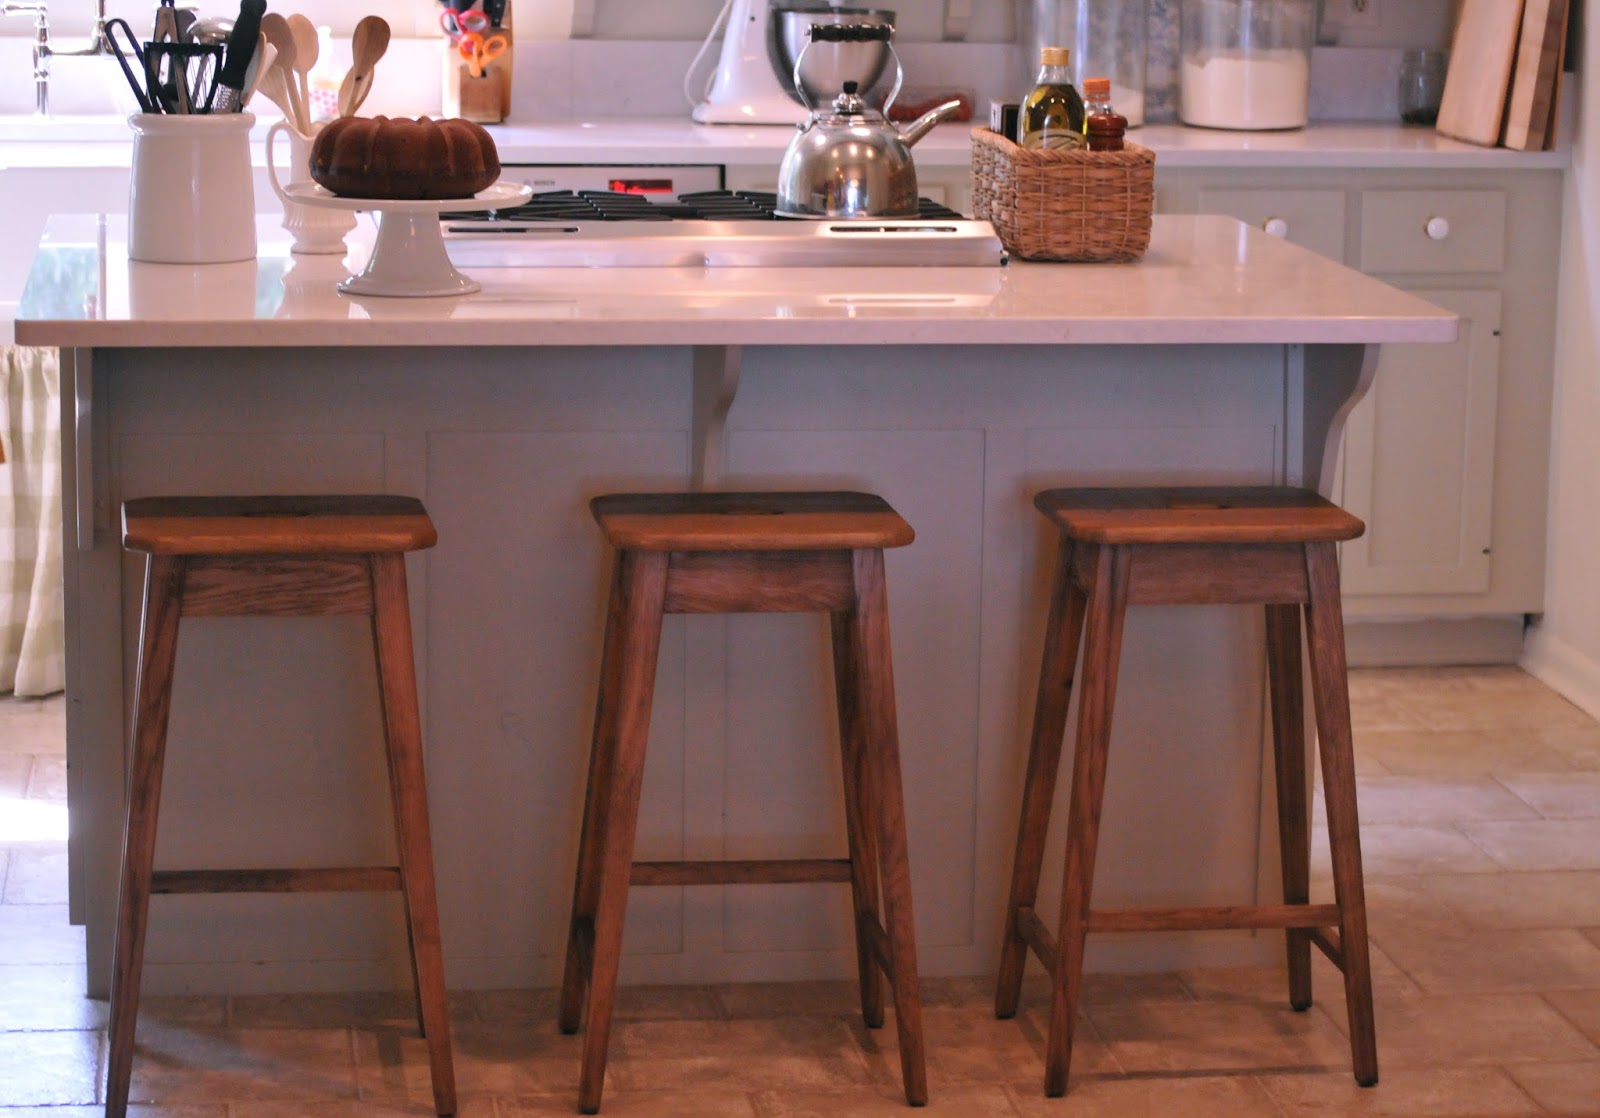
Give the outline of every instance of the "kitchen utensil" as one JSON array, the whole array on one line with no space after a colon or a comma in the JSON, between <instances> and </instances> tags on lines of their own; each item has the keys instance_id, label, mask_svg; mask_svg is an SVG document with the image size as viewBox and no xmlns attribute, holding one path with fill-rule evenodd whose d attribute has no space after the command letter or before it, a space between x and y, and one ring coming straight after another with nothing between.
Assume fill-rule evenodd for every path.
<instances>
[{"instance_id":1,"label":"kitchen utensil","mask_svg":"<svg viewBox=\"0 0 1600 1118\"><path fill-rule=\"evenodd\" d=\"M186 42L198 41L193 37L193 28L198 18L198 14L193 8L174 8L174 19L179 41Z\"/></svg>"},{"instance_id":2,"label":"kitchen utensil","mask_svg":"<svg viewBox=\"0 0 1600 1118\"><path fill-rule=\"evenodd\" d=\"M359 20L352 34L352 65L341 83L338 95L338 110L341 117L353 116L370 91L376 65L386 52L391 36L391 26L381 17L369 15Z\"/></svg>"},{"instance_id":3,"label":"kitchen utensil","mask_svg":"<svg viewBox=\"0 0 1600 1118\"><path fill-rule=\"evenodd\" d=\"M301 104L307 107L302 124L309 127L311 119L310 105L309 74L316 63L320 53L320 44L316 28L309 18L299 13L292 13L285 18L294 39L295 49L294 73Z\"/></svg>"},{"instance_id":4,"label":"kitchen utensil","mask_svg":"<svg viewBox=\"0 0 1600 1118\"><path fill-rule=\"evenodd\" d=\"M147 80L153 107L164 113L181 114L200 114L209 112L214 98L223 55L222 46L176 41L163 41L144 44L144 60Z\"/></svg>"},{"instance_id":5,"label":"kitchen utensil","mask_svg":"<svg viewBox=\"0 0 1600 1118\"><path fill-rule=\"evenodd\" d=\"M129 256L134 260L159 263L204 264L252 259L256 254L254 200L248 137L255 118L249 113L136 114L128 119L134 133L129 203ZM172 42L169 47L199 46Z\"/></svg>"},{"instance_id":6,"label":"kitchen utensil","mask_svg":"<svg viewBox=\"0 0 1600 1118\"><path fill-rule=\"evenodd\" d=\"M828 110L811 109L811 115L788 145L780 167L777 190L779 216L814 218L863 218L916 217L918 210L918 184L910 148L940 121L960 110L962 103L958 98L925 113L902 132L859 96L857 83L850 81ZM813 26L811 33L813 43L859 35L890 37L892 29L885 26L840 24ZM890 52L896 75L886 106L894 101L904 74L891 45ZM795 64L800 71L809 45Z\"/></svg>"},{"instance_id":7,"label":"kitchen utensil","mask_svg":"<svg viewBox=\"0 0 1600 1118\"><path fill-rule=\"evenodd\" d=\"M467 61L472 78L481 78L484 74L487 65L504 52L509 44L505 36L496 34L486 38L481 34L474 32L466 32L461 37L458 44L458 52Z\"/></svg>"},{"instance_id":8,"label":"kitchen utensil","mask_svg":"<svg viewBox=\"0 0 1600 1118\"><path fill-rule=\"evenodd\" d=\"M246 85L243 96L244 104L248 106L271 68L276 56L276 50L266 39L265 34L258 34L257 48L247 72ZM280 105L280 111L285 111Z\"/></svg>"},{"instance_id":9,"label":"kitchen utensil","mask_svg":"<svg viewBox=\"0 0 1600 1118\"><path fill-rule=\"evenodd\" d=\"M806 69L800 76L809 102L825 101L836 95L846 81L855 81L866 96L882 76L889 58L887 39L858 39L824 44L808 51L810 28L816 24L860 24L894 26L895 12L868 8L837 8L819 2L776 7L772 10L767 41L769 60L784 88L797 103L803 101L796 89L796 60L806 51Z\"/></svg>"},{"instance_id":10,"label":"kitchen utensil","mask_svg":"<svg viewBox=\"0 0 1600 1118\"><path fill-rule=\"evenodd\" d=\"M1489 147L1498 143L1524 5L1522 0L1463 0L1451 51L1451 59L1436 127L1441 134Z\"/></svg>"},{"instance_id":11,"label":"kitchen utensil","mask_svg":"<svg viewBox=\"0 0 1600 1118\"><path fill-rule=\"evenodd\" d=\"M1569 6L1568 0L1527 0L1504 125L1503 146L1516 150L1538 150L1544 147L1554 106L1556 90L1559 79Z\"/></svg>"},{"instance_id":12,"label":"kitchen utensil","mask_svg":"<svg viewBox=\"0 0 1600 1118\"><path fill-rule=\"evenodd\" d=\"M483 0L483 11L488 16L490 28L500 28L503 23L508 0Z\"/></svg>"},{"instance_id":13,"label":"kitchen utensil","mask_svg":"<svg viewBox=\"0 0 1600 1118\"><path fill-rule=\"evenodd\" d=\"M285 17L276 12L268 11L261 17L260 28L276 51L274 66L282 74L285 102L289 107L286 117L292 121L298 130L304 132L309 130L309 116L305 103L300 97L295 76L295 70L297 53L295 37Z\"/></svg>"},{"instance_id":14,"label":"kitchen utensil","mask_svg":"<svg viewBox=\"0 0 1600 1118\"><path fill-rule=\"evenodd\" d=\"M685 99L693 106L693 120L703 123L769 123L796 124L804 120L804 112L781 83L770 60L768 41L773 13L771 0L727 0L683 79ZM724 21L726 26L717 66L699 88L695 88L700 65Z\"/></svg>"},{"instance_id":15,"label":"kitchen utensil","mask_svg":"<svg viewBox=\"0 0 1600 1118\"><path fill-rule=\"evenodd\" d=\"M281 199L311 206L376 213L378 228L372 251L364 270L337 285L340 291L354 295L421 297L461 295L479 291L482 285L457 271L446 252L439 217L441 213L509 208L526 202L533 192L528 185L501 180L470 199L394 200L347 198L334 195L315 183L283 185L269 164L269 179Z\"/></svg>"},{"instance_id":16,"label":"kitchen utensil","mask_svg":"<svg viewBox=\"0 0 1600 1118\"><path fill-rule=\"evenodd\" d=\"M235 21L222 17L200 17L194 21L188 32L191 41L203 43L225 43Z\"/></svg>"},{"instance_id":17,"label":"kitchen utensil","mask_svg":"<svg viewBox=\"0 0 1600 1118\"><path fill-rule=\"evenodd\" d=\"M341 253L346 249L344 237L356 224L355 211L308 206L279 193L285 214L281 225L293 236L292 253L315 255ZM309 166L316 135L327 122L317 122L310 135L302 135L285 121L278 121L269 127L265 140L265 153L270 178L277 181L276 139L282 133L289 139L288 187L311 184Z\"/></svg>"},{"instance_id":18,"label":"kitchen utensil","mask_svg":"<svg viewBox=\"0 0 1600 1118\"><path fill-rule=\"evenodd\" d=\"M269 42L267 46L267 55L263 60L262 67L257 76L259 92L277 107L291 126L298 128L299 124L292 99L291 82L288 73L276 59L276 48Z\"/></svg>"},{"instance_id":19,"label":"kitchen utensil","mask_svg":"<svg viewBox=\"0 0 1600 1118\"><path fill-rule=\"evenodd\" d=\"M139 41L126 21L120 18L111 18L105 22L105 38L131 89L141 112L146 113L158 111L149 96L143 51Z\"/></svg>"},{"instance_id":20,"label":"kitchen utensil","mask_svg":"<svg viewBox=\"0 0 1600 1118\"><path fill-rule=\"evenodd\" d=\"M245 101L244 91L248 83L250 66L258 48L260 37L260 20L266 9L265 0L241 0L240 11L227 36L224 61L219 81L220 90L216 112L234 112L242 109Z\"/></svg>"},{"instance_id":21,"label":"kitchen utensil","mask_svg":"<svg viewBox=\"0 0 1600 1118\"><path fill-rule=\"evenodd\" d=\"M441 28L452 41L458 42L467 33L481 34L489 29L489 19L484 13L474 10L457 11L453 9L447 9L440 13L439 20Z\"/></svg>"}]
</instances>

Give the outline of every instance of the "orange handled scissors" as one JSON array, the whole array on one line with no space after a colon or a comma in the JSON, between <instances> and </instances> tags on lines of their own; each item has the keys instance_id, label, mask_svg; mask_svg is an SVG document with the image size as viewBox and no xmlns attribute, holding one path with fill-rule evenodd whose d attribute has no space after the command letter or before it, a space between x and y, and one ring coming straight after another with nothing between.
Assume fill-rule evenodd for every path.
<instances>
[{"instance_id":1,"label":"orange handled scissors","mask_svg":"<svg viewBox=\"0 0 1600 1118\"><path fill-rule=\"evenodd\" d=\"M477 31L468 31L461 34L458 49L462 57L467 60L472 77L477 78L482 77L487 66L507 49L509 42L505 35L499 34L485 35Z\"/></svg>"}]
</instances>

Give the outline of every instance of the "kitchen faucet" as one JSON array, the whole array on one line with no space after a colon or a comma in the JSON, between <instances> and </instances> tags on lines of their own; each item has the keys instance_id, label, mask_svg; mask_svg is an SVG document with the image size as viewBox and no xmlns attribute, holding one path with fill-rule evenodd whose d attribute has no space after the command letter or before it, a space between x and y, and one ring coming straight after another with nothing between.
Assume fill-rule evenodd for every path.
<instances>
[{"instance_id":1,"label":"kitchen faucet","mask_svg":"<svg viewBox=\"0 0 1600 1118\"><path fill-rule=\"evenodd\" d=\"M34 15L34 35L32 51L33 77L36 89L36 114L47 115L49 105L50 59L55 56L78 57L97 57L109 55L112 51L106 33L106 0L95 0L95 24L89 40L83 47L64 49L53 46L50 36L47 0L0 0L0 15L30 14Z\"/></svg>"}]
</instances>

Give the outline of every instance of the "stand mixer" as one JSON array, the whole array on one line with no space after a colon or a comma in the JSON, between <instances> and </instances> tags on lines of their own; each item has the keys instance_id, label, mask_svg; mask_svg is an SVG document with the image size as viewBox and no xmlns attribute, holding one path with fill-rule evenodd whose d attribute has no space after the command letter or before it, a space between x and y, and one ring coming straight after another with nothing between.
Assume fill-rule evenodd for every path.
<instances>
[{"instance_id":1,"label":"stand mixer","mask_svg":"<svg viewBox=\"0 0 1600 1118\"><path fill-rule=\"evenodd\" d=\"M715 25L685 78L685 95L694 106L692 118L699 123L774 124L796 125L810 114L778 76L774 47L775 21L788 7L831 8L846 13L863 11L844 0L811 0L803 5L797 0L728 0L723 9L728 16L719 59L710 87L699 97L691 89L694 74L716 33ZM862 74L864 89L881 69L881 65L870 74ZM830 88L826 93L830 98L838 89Z\"/></svg>"}]
</instances>

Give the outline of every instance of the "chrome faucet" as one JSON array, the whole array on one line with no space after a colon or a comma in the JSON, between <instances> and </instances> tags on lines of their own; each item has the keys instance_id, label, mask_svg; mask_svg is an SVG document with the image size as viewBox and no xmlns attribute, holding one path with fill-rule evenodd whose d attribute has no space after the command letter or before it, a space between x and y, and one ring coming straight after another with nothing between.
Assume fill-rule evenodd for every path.
<instances>
[{"instance_id":1,"label":"chrome faucet","mask_svg":"<svg viewBox=\"0 0 1600 1118\"><path fill-rule=\"evenodd\" d=\"M110 55L112 51L106 32L106 0L95 0L95 24L89 40L84 46L66 49L55 46L51 41L48 17L48 0L0 0L0 15L29 14L34 15L34 31L32 51L33 75L36 91L36 114L47 115L49 108L50 59L55 56L74 57L97 57Z\"/></svg>"}]
</instances>

